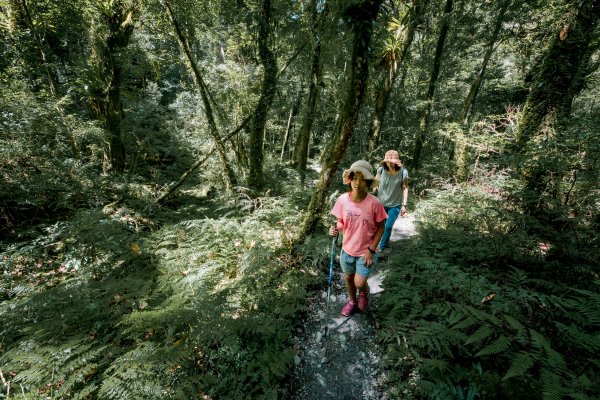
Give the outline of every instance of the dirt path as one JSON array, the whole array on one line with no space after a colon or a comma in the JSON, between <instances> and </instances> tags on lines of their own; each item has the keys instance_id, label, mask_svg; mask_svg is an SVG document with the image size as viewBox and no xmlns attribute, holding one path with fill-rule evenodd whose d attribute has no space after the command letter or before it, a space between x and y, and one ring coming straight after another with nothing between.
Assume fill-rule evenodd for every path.
<instances>
[{"instance_id":1,"label":"dirt path","mask_svg":"<svg viewBox=\"0 0 600 400\"><path fill-rule=\"evenodd\" d=\"M327 291L316 293L302 327L298 329L295 339L298 355L295 360L296 366L291 382L292 400L342 399L347 400L378 400L387 399L384 389L386 376L383 367L382 351L374 341L374 328L368 309L363 313L357 313L349 318L343 317L340 312L347 299L342 276L338 265L330 296L329 312L327 312ZM391 238L391 242L397 242L415 234L414 217L410 215L396 220ZM370 307L376 306L382 290L381 283L385 274L386 262L384 261L378 265L376 273L369 278L369 284L371 288ZM400 249L397 243L392 243L391 247L392 253ZM338 255L341 246L337 246Z\"/></svg>"}]
</instances>

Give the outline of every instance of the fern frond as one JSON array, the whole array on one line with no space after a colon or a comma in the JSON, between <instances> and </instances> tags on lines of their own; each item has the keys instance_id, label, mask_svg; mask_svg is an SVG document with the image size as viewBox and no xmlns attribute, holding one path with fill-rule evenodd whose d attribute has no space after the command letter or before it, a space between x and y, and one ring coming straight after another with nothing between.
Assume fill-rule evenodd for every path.
<instances>
[{"instance_id":1,"label":"fern frond","mask_svg":"<svg viewBox=\"0 0 600 400\"><path fill-rule=\"evenodd\" d=\"M560 322L556 321L554 323L561 334L561 338L566 339L563 340L571 346L588 352L594 354L600 353L600 333L589 334L584 332L576 326L572 325L568 326Z\"/></svg>"},{"instance_id":2,"label":"fern frond","mask_svg":"<svg viewBox=\"0 0 600 400\"><path fill-rule=\"evenodd\" d=\"M543 400L561 400L563 393L560 376L556 374L551 370L547 368L542 368L541 371L542 396Z\"/></svg>"},{"instance_id":3,"label":"fern frond","mask_svg":"<svg viewBox=\"0 0 600 400\"><path fill-rule=\"evenodd\" d=\"M547 351L547 357L545 361L552 370L559 373L563 373L567 371L566 363L564 359L563 355L552 349Z\"/></svg>"},{"instance_id":4,"label":"fern frond","mask_svg":"<svg viewBox=\"0 0 600 400\"><path fill-rule=\"evenodd\" d=\"M541 334L540 333L533 329L529 328L529 332L532 342L533 345L537 348L541 350L543 350L547 352L551 350L551 346L548 340Z\"/></svg>"},{"instance_id":5,"label":"fern frond","mask_svg":"<svg viewBox=\"0 0 600 400\"><path fill-rule=\"evenodd\" d=\"M497 354L505 351L510 347L511 343L510 339L505 336L501 336L478 352L475 356L478 357L489 355Z\"/></svg>"},{"instance_id":6,"label":"fern frond","mask_svg":"<svg viewBox=\"0 0 600 400\"><path fill-rule=\"evenodd\" d=\"M522 287L524 284L528 279L527 273L523 270L515 267L511 267L511 270L507 274L511 283L516 287Z\"/></svg>"},{"instance_id":7,"label":"fern frond","mask_svg":"<svg viewBox=\"0 0 600 400\"><path fill-rule=\"evenodd\" d=\"M475 318L471 317L468 317L452 326L452 329L459 330L467 329L472 327L478 324L480 321Z\"/></svg>"},{"instance_id":8,"label":"fern frond","mask_svg":"<svg viewBox=\"0 0 600 400\"><path fill-rule=\"evenodd\" d=\"M534 365L535 361L534 357L529 353L523 352L519 352L515 357L511 359L511 364L509 369L501 380L506 380L515 377L524 375Z\"/></svg>"},{"instance_id":9,"label":"fern frond","mask_svg":"<svg viewBox=\"0 0 600 400\"><path fill-rule=\"evenodd\" d=\"M592 398L583 393L569 393L565 395L571 399L578 400L594 400L597 398Z\"/></svg>"},{"instance_id":10,"label":"fern frond","mask_svg":"<svg viewBox=\"0 0 600 400\"><path fill-rule=\"evenodd\" d=\"M440 359L423 358L421 361L423 362L424 367L428 370L433 371L437 371L443 375L444 371L448 370L449 366L448 362L446 360Z\"/></svg>"},{"instance_id":11,"label":"fern frond","mask_svg":"<svg viewBox=\"0 0 600 400\"><path fill-rule=\"evenodd\" d=\"M514 339L521 343L524 343L529 341L527 337L527 330L524 325L515 318L510 315L506 314L502 318L508 323L509 327L516 331L516 336L514 336Z\"/></svg>"},{"instance_id":12,"label":"fern frond","mask_svg":"<svg viewBox=\"0 0 600 400\"><path fill-rule=\"evenodd\" d=\"M465 345L474 344L479 343L490 337L493 333L491 329L488 325L483 325L465 341Z\"/></svg>"}]
</instances>

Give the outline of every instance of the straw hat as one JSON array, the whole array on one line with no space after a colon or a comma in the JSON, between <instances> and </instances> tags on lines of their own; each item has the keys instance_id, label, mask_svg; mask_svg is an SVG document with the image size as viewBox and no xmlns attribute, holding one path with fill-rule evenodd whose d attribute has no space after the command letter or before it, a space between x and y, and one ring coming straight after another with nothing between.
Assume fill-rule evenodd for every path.
<instances>
[{"instance_id":1,"label":"straw hat","mask_svg":"<svg viewBox=\"0 0 600 400\"><path fill-rule=\"evenodd\" d=\"M371 187L375 186L378 181L373 174L373 169L370 163L364 160L360 160L355 162L351 165L349 169L344 170L342 177L344 184L351 184L350 176L349 178L351 172L361 172L365 180L369 180L373 181Z\"/></svg>"},{"instance_id":2,"label":"straw hat","mask_svg":"<svg viewBox=\"0 0 600 400\"><path fill-rule=\"evenodd\" d=\"M398 166L402 166L402 163L399 156L398 152L395 150L390 150L385 153L385 155L384 159L381 163L383 166L386 162L390 162L395 164Z\"/></svg>"}]
</instances>

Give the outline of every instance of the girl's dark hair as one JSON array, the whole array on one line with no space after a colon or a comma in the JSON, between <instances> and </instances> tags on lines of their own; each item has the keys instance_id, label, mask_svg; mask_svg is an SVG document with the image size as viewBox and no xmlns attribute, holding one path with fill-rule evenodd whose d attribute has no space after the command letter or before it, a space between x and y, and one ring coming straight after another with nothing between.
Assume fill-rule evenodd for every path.
<instances>
[{"instance_id":1,"label":"girl's dark hair","mask_svg":"<svg viewBox=\"0 0 600 400\"><path fill-rule=\"evenodd\" d=\"M365 181L367 184L367 188L370 189L372 184L373 184L374 180L369 180L365 179ZM354 178L354 172L350 172L350 173L348 176L348 177L351 182ZM352 191L352 187L350 182L348 185L350 190L351 191Z\"/></svg>"},{"instance_id":2,"label":"girl's dark hair","mask_svg":"<svg viewBox=\"0 0 600 400\"><path fill-rule=\"evenodd\" d=\"M389 167L388 167L387 163L383 163L383 168L387 171L389 171ZM394 169L397 171L401 169L401 167L396 164L394 164Z\"/></svg>"}]
</instances>

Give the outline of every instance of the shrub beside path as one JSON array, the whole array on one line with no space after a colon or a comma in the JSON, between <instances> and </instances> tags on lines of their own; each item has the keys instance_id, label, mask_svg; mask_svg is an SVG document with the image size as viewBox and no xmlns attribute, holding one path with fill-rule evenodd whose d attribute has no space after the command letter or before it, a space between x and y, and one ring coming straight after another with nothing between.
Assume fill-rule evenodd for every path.
<instances>
[{"instance_id":1,"label":"shrub beside path","mask_svg":"<svg viewBox=\"0 0 600 400\"><path fill-rule=\"evenodd\" d=\"M368 309L377 306L378 297L383 290L381 285L387 265L385 259L378 265L376 273L368 279L371 288L370 305L364 313L357 313L349 318L343 317L340 312L347 299L343 276L337 263L334 272L334 282L332 286L328 314L327 310L327 289L317 292L310 301L309 309L301 327L297 329L295 340L297 355L295 359L295 367L290 384L291 400L344 399L380 400L387 399L385 392L385 375L382 350L374 340L375 328ZM398 218L393 229L390 247L392 254L401 250L398 242L415 234L414 216L411 214L405 217ZM339 256L340 244L336 249L336 256ZM324 277L325 286L328 277Z\"/></svg>"}]
</instances>

